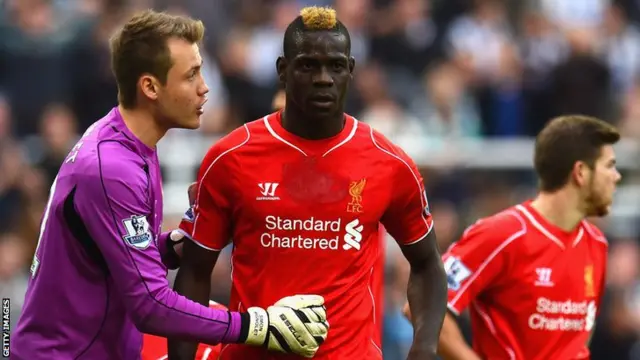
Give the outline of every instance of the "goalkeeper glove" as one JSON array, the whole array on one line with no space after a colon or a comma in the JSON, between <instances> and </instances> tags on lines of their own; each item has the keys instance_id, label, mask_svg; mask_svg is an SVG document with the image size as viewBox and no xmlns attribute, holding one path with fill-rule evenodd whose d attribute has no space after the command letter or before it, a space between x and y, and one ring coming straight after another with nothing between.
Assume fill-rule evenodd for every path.
<instances>
[{"instance_id":1,"label":"goalkeeper glove","mask_svg":"<svg viewBox=\"0 0 640 360\"><path fill-rule=\"evenodd\" d=\"M308 358L312 358L320 346L326 339L329 327L326 317L326 310L324 306L324 297L317 295L297 295L283 298L265 310L257 307L252 307L248 309L250 320L247 337L240 340L249 345L263 346L272 351L296 354Z\"/></svg>"}]
</instances>

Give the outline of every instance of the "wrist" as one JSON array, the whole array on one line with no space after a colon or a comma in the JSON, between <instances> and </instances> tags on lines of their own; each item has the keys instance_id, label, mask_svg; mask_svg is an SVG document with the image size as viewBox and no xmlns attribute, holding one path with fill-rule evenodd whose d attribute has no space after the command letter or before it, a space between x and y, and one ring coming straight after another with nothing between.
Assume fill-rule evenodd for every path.
<instances>
[{"instance_id":1,"label":"wrist","mask_svg":"<svg viewBox=\"0 0 640 360\"><path fill-rule=\"evenodd\" d=\"M258 307L250 307L247 312L241 314L242 318L241 329L239 340L240 343L256 346L263 346L266 344L269 324L269 319L267 311Z\"/></svg>"},{"instance_id":2,"label":"wrist","mask_svg":"<svg viewBox=\"0 0 640 360\"><path fill-rule=\"evenodd\" d=\"M239 313L240 317L240 328L239 335L237 341L237 343L245 343L247 340L249 332L249 329L251 321L251 317L249 313Z\"/></svg>"}]
</instances>

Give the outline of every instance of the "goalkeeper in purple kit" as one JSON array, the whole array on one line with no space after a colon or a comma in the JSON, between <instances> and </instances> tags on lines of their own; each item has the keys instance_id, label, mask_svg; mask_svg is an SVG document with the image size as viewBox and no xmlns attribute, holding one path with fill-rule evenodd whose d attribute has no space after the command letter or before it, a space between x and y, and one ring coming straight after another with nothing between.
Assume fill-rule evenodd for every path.
<instances>
[{"instance_id":1,"label":"goalkeeper in purple kit","mask_svg":"<svg viewBox=\"0 0 640 360\"><path fill-rule=\"evenodd\" d=\"M202 62L198 46L204 31L202 22L148 10L133 17L112 39L112 64L119 90L119 105L90 127L68 155L52 185L43 217L23 312L11 340L12 360L62 359L139 359L143 333L206 343L244 343L312 358L326 337L328 326L323 298L315 295L295 295L282 299L267 309L251 308L245 313L221 311L191 301L170 290L166 277L168 268L177 268L180 259L172 247L185 238L178 231L161 233L163 203L162 182L156 148L157 143L170 128L198 128L208 89L200 72Z\"/></svg>"}]
</instances>

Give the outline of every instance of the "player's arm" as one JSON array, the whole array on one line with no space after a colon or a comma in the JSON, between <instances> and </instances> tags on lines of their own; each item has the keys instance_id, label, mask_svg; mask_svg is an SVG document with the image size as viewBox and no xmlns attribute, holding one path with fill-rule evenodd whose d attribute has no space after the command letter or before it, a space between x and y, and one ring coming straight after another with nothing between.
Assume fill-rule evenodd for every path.
<instances>
[{"instance_id":1,"label":"player's arm","mask_svg":"<svg viewBox=\"0 0 640 360\"><path fill-rule=\"evenodd\" d=\"M398 162L398 168L395 175L395 184L404 184L396 188L392 196L390 204L382 219L383 225L399 244L403 253L410 265L410 272L407 296L413 312L414 338L410 356L419 356L419 358L435 357L439 335L446 310L446 298L447 294L446 277L437 244L435 233L422 178L410 159L406 157L402 162Z\"/></svg>"},{"instance_id":2,"label":"player's arm","mask_svg":"<svg viewBox=\"0 0 640 360\"><path fill-rule=\"evenodd\" d=\"M171 290L166 279L166 268L163 264L156 243L157 230L149 227L149 217L153 215L147 194L149 190L148 177L137 156L116 142L103 142L98 147L95 168L85 171L85 178L79 181L75 191L74 206L86 225L87 231L94 240L105 260L111 278L124 303L130 317L140 331L154 335L177 337L212 344L223 342L239 342L250 326L250 314L233 313L211 309L191 301Z\"/></svg>"},{"instance_id":3,"label":"player's arm","mask_svg":"<svg viewBox=\"0 0 640 360\"><path fill-rule=\"evenodd\" d=\"M412 350L420 354L425 351L436 354L438 339L443 322L443 318L446 311L446 295L447 291L445 274L435 238L435 231L432 230L429 234L414 244L401 246L402 251L411 266L407 294L408 301L414 312L414 316L412 320L415 329Z\"/></svg>"},{"instance_id":4,"label":"player's arm","mask_svg":"<svg viewBox=\"0 0 640 360\"><path fill-rule=\"evenodd\" d=\"M467 343L457 323L457 319L455 314L448 310L445 316L439 339L438 350L438 355L444 360L482 360ZM403 309L404 315L409 319L411 319L411 311L408 303L406 303Z\"/></svg>"},{"instance_id":5,"label":"player's arm","mask_svg":"<svg viewBox=\"0 0 640 360\"><path fill-rule=\"evenodd\" d=\"M220 158L221 151L214 145L206 155L201 165L198 176L195 194L195 202L191 209L184 216L179 229L188 239L184 244L180 268L177 273L174 284L174 290L192 300L204 305L209 304L211 288L211 273L217 261L220 252L230 240L231 207L230 188L228 183L229 175L224 173L224 159ZM178 339L168 339L168 352L171 359L191 359L195 356L198 344L194 342L185 342Z\"/></svg>"},{"instance_id":6,"label":"player's arm","mask_svg":"<svg viewBox=\"0 0 640 360\"><path fill-rule=\"evenodd\" d=\"M182 265L177 272L174 284L174 290L178 293L192 300L204 305L208 303L210 298L211 284L211 274L219 255L219 251L211 251L203 248L192 241L187 240L184 244ZM193 359L197 351L198 343L194 342L186 342L179 339L168 338L168 349L169 359Z\"/></svg>"}]
</instances>

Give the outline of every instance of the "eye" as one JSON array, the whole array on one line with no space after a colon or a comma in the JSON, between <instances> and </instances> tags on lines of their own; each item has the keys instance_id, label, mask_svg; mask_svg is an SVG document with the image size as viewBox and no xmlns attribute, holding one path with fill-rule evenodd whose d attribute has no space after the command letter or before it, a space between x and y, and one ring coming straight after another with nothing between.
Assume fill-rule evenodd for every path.
<instances>
[{"instance_id":1,"label":"eye","mask_svg":"<svg viewBox=\"0 0 640 360\"><path fill-rule=\"evenodd\" d=\"M342 62L334 62L333 64L333 68L336 70L341 70L345 68L345 64Z\"/></svg>"}]
</instances>

